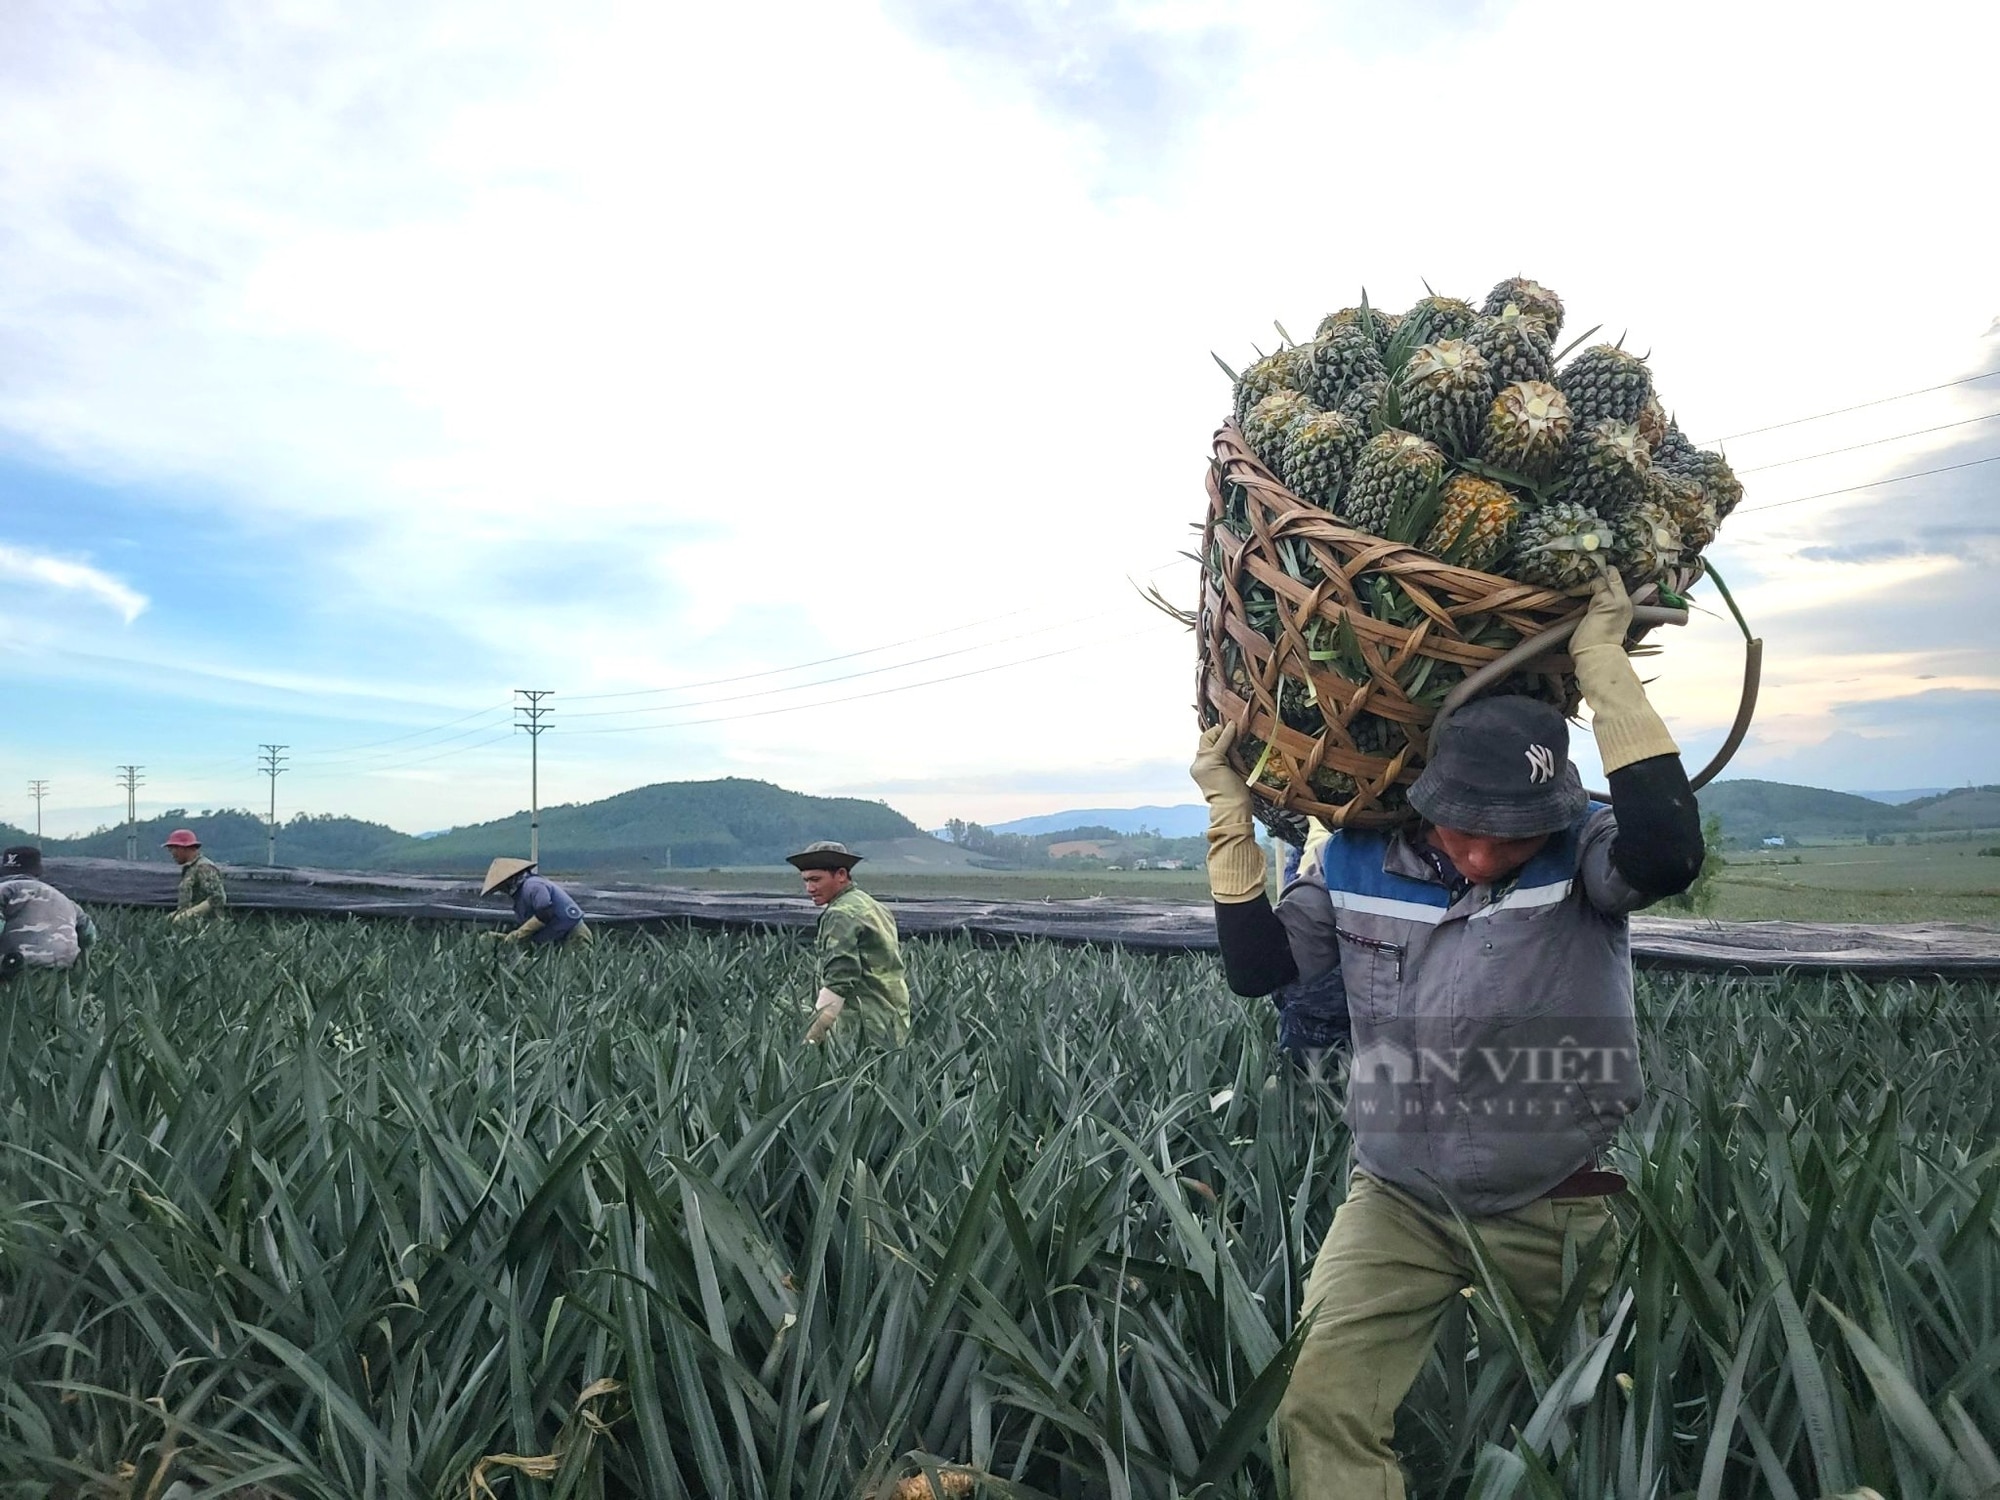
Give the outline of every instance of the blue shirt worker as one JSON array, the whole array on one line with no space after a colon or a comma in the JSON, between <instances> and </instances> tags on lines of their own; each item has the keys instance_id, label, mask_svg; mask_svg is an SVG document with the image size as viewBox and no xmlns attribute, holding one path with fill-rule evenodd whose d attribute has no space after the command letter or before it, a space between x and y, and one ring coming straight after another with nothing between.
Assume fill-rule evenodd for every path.
<instances>
[{"instance_id":1,"label":"blue shirt worker","mask_svg":"<svg viewBox=\"0 0 2000 1500\"><path fill-rule=\"evenodd\" d=\"M1225 974L1238 994L1266 994L1337 972L1346 998L1353 1048L1345 1109L1354 1147L1346 1194L1318 1251L1301 1305L1312 1320L1277 1416L1294 1495L1320 1500L1402 1500L1406 1486L1391 1443L1395 1413L1422 1368L1444 1309L1479 1278L1466 1223L1528 1316L1547 1326L1563 1304L1565 1249L1576 1255L1589 1310L1601 1304L1617 1254L1607 1197L1625 1186L1599 1159L1642 1098L1627 916L1692 884L1704 860L1698 807L1673 739L1649 703L1625 650L1632 608L1615 573L1600 580L1569 648L1616 807L1591 803L1568 756L1568 729L1556 707L1520 696L1473 701L1453 714L1408 799L1419 821L1398 830L1339 830L1313 852L1273 909L1266 897L1248 787L1226 761L1233 725L1208 731L1191 770L1211 809L1209 871Z\"/></svg>"},{"instance_id":2,"label":"blue shirt worker","mask_svg":"<svg viewBox=\"0 0 2000 1500\"><path fill-rule=\"evenodd\" d=\"M594 940L581 907L560 885L536 872L535 863L517 858L497 857L490 864L482 888L482 895L500 894L511 898L517 927L505 933L490 933L485 935L504 942L547 946L561 944L573 935L585 943Z\"/></svg>"},{"instance_id":3,"label":"blue shirt worker","mask_svg":"<svg viewBox=\"0 0 2000 1500\"><path fill-rule=\"evenodd\" d=\"M40 850L32 846L17 846L0 851L0 978L10 977L25 967L66 969L74 965L96 937L91 918L65 895L44 881Z\"/></svg>"}]
</instances>

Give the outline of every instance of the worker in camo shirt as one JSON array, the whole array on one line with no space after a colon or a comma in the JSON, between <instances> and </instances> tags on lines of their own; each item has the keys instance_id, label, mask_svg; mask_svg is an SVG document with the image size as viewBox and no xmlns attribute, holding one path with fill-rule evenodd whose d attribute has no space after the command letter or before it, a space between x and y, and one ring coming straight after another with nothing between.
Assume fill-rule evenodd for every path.
<instances>
[{"instance_id":1,"label":"worker in camo shirt","mask_svg":"<svg viewBox=\"0 0 2000 1500\"><path fill-rule=\"evenodd\" d=\"M40 851L34 846L15 846L0 852L0 978L7 978L27 967L66 969L74 965L96 937L91 918L62 893L44 881Z\"/></svg>"},{"instance_id":2,"label":"worker in camo shirt","mask_svg":"<svg viewBox=\"0 0 2000 1500\"><path fill-rule=\"evenodd\" d=\"M191 829L174 830L162 844L181 870L175 910L171 919L177 925L223 915L227 907L227 896L222 872L215 863L202 854L200 839Z\"/></svg>"}]
</instances>

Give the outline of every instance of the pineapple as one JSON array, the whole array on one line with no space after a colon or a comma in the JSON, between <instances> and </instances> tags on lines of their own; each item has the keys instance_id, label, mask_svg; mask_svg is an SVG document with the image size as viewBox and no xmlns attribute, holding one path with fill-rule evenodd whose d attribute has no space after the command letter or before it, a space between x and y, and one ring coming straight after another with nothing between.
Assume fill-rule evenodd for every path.
<instances>
[{"instance_id":1,"label":"pineapple","mask_svg":"<svg viewBox=\"0 0 2000 1500\"><path fill-rule=\"evenodd\" d=\"M1399 373L1397 390L1402 420L1408 429L1456 454L1475 449L1495 392L1486 361L1471 344L1456 338L1419 346Z\"/></svg>"},{"instance_id":2,"label":"pineapple","mask_svg":"<svg viewBox=\"0 0 2000 1500\"><path fill-rule=\"evenodd\" d=\"M1301 387L1322 409L1336 409L1350 392L1373 381L1382 379L1387 373L1380 351L1365 330L1354 324L1342 324L1327 330L1309 348L1306 381Z\"/></svg>"},{"instance_id":3,"label":"pineapple","mask_svg":"<svg viewBox=\"0 0 2000 1500\"><path fill-rule=\"evenodd\" d=\"M1468 303L1455 298L1441 297L1432 294L1422 299L1403 315L1404 319L1421 317L1427 320L1422 334L1427 342L1464 338L1471 330L1479 315Z\"/></svg>"},{"instance_id":4,"label":"pineapple","mask_svg":"<svg viewBox=\"0 0 2000 1500\"><path fill-rule=\"evenodd\" d=\"M1426 439L1407 431L1388 429L1372 438L1362 449L1355 463L1344 502L1345 516L1355 528L1379 536L1385 534L1391 522L1442 480L1448 466L1444 453Z\"/></svg>"},{"instance_id":5,"label":"pineapple","mask_svg":"<svg viewBox=\"0 0 2000 1500\"><path fill-rule=\"evenodd\" d=\"M1292 422L1279 471L1285 485L1297 495L1330 511L1337 510L1348 477L1367 437L1366 427L1338 411L1323 411Z\"/></svg>"},{"instance_id":6,"label":"pineapple","mask_svg":"<svg viewBox=\"0 0 2000 1500\"><path fill-rule=\"evenodd\" d=\"M1650 453L1657 454L1666 439L1670 419L1654 391L1649 394L1635 423Z\"/></svg>"},{"instance_id":7,"label":"pineapple","mask_svg":"<svg viewBox=\"0 0 2000 1500\"><path fill-rule=\"evenodd\" d=\"M1609 344L1593 346L1577 356L1557 374L1555 382L1569 401L1577 422L1584 427L1605 420L1636 424L1652 390L1651 375L1642 359Z\"/></svg>"},{"instance_id":8,"label":"pineapple","mask_svg":"<svg viewBox=\"0 0 2000 1500\"><path fill-rule=\"evenodd\" d=\"M1726 519L1742 498L1744 488L1721 453L1691 448L1685 456L1675 457L1668 472L1691 479L1703 487L1714 506L1718 520Z\"/></svg>"},{"instance_id":9,"label":"pineapple","mask_svg":"<svg viewBox=\"0 0 2000 1500\"><path fill-rule=\"evenodd\" d=\"M1576 430L1561 467L1562 498L1590 510L1605 518L1612 518L1644 497L1652 462L1635 425L1613 421L1602 421Z\"/></svg>"},{"instance_id":10,"label":"pineapple","mask_svg":"<svg viewBox=\"0 0 2000 1500\"><path fill-rule=\"evenodd\" d=\"M1522 277L1512 277L1500 282L1489 292L1482 309L1488 316L1503 316L1510 305L1517 308L1521 315L1534 318L1542 323L1546 337L1552 344L1559 335L1564 319L1564 309L1560 298L1553 292L1533 281Z\"/></svg>"},{"instance_id":11,"label":"pineapple","mask_svg":"<svg viewBox=\"0 0 2000 1500\"><path fill-rule=\"evenodd\" d=\"M1374 326L1374 335L1378 348L1385 356L1403 320L1403 315L1370 308L1370 317Z\"/></svg>"},{"instance_id":12,"label":"pineapple","mask_svg":"<svg viewBox=\"0 0 2000 1500\"><path fill-rule=\"evenodd\" d=\"M1365 434L1372 431L1387 385L1386 378L1378 378L1355 387L1340 403L1339 409L1362 425Z\"/></svg>"},{"instance_id":13,"label":"pineapple","mask_svg":"<svg viewBox=\"0 0 2000 1500\"><path fill-rule=\"evenodd\" d=\"M1538 320L1511 311L1496 317L1481 317L1470 332L1469 340L1488 362L1496 389L1525 381L1549 381L1553 380L1554 364L1548 337Z\"/></svg>"},{"instance_id":14,"label":"pineapple","mask_svg":"<svg viewBox=\"0 0 2000 1500\"><path fill-rule=\"evenodd\" d=\"M1613 544L1613 530L1602 518L1581 505L1559 500L1531 511L1519 524L1508 566L1502 571L1520 581L1565 591L1583 588L1598 575L1600 555L1609 554Z\"/></svg>"},{"instance_id":15,"label":"pineapple","mask_svg":"<svg viewBox=\"0 0 2000 1500\"><path fill-rule=\"evenodd\" d=\"M1293 424L1316 413L1317 409L1306 396L1294 390L1283 389L1266 396L1253 406L1242 425L1244 439L1258 459L1275 473L1280 467Z\"/></svg>"},{"instance_id":16,"label":"pineapple","mask_svg":"<svg viewBox=\"0 0 2000 1500\"><path fill-rule=\"evenodd\" d=\"M1651 494L1631 506L1613 522L1612 559L1632 589L1661 580L1681 560L1683 536L1670 508Z\"/></svg>"},{"instance_id":17,"label":"pineapple","mask_svg":"<svg viewBox=\"0 0 2000 1500\"><path fill-rule=\"evenodd\" d=\"M1517 474L1536 483L1552 477L1571 435L1573 422L1566 399L1553 385L1537 381L1510 385L1500 392L1489 411L1478 458L1485 464Z\"/></svg>"},{"instance_id":18,"label":"pineapple","mask_svg":"<svg viewBox=\"0 0 2000 1500\"><path fill-rule=\"evenodd\" d=\"M1252 364L1237 379L1234 391L1234 414L1239 427L1243 426L1252 408L1264 397L1282 390L1304 391L1309 373L1309 350L1298 346L1289 346Z\"/></svg>"},{"instance_id":19,"label":"pineapple","mask_svg":"<svg viewBox=\"0 0 2000 1500\"><path fill-rule=\"evenodd\" d=\"M1666 472L1656 468L1652 474L1648 500L1664 507L1673 519L1680 533L1684 552L1690 555L1697 554L1712 542L1718 530L1720 518L1713 502L1704 486L1692 478Z\"/></svg>"},{"instance_id":20,"label":"pineapple","mask_svg":"<svg viewBox=\"0 0 2000 1500\"><path fill-rule=\"evenodd\" d=\"M1502 485L1470 474L1460 472L1447 482L1432 530L1422 543L1423 549L1472 570L1487 571L1505 554L1521 512L1520 501Z\"/></svg>"},{"instance_id":21,"label":"pineapple","mask_svg":"<svg viewBox=\"0 0 2000 1500\"><path fill-rule=\"evenodd\" d=\"M1697 451L1673 419L1669 418L1662 438L1654 451L1655 467L1671 471Z\"/></svg>"}]
</instances>

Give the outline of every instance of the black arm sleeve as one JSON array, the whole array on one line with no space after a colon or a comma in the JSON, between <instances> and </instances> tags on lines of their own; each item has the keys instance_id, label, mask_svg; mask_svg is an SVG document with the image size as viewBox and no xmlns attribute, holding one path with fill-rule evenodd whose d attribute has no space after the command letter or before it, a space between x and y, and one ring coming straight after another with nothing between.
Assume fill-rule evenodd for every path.
<instances>
[{"instance_id":1,"label":"black arm sleeve","mask_svg":"<svg viewBox=\"0 0 2000 1500\"><path fill-rule=\"evenodd\" d=\"M1704 844L1698 804L1679 756L1668 754L1640 760L1610 774L1609 779L1617 826L1609 857L1621 876L1650 901L1681 893L1693 883L1704 863Z\"/></svg>"},{"instance_id":2,"label":"black arm sleeve","mask_svg":"<svg viewBox=\"0 0 2000 1500\"><path fill-rule=\"evenodd\" d=\"M1287 932L1263 894L1243 903L1215 903L1216 928L1227 982L1234 993L1245 996L1267 995L1299 977Z\"/></svg>"}]
</instances>

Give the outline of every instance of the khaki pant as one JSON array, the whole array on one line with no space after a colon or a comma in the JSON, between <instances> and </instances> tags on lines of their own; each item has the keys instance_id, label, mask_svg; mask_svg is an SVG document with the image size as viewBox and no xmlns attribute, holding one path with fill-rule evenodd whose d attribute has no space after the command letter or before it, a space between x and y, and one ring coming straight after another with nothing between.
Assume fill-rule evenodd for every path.
<instances>
[{"instance_id":1,"label":"khaki pant","mask_svg":"<svg viewBox=\"0 0 2000 1500\"><path fill-rule=\"evenodd\" d=\"M1303 1306L1318 1310L1277 1415L1296 1500L1402 1500L1406 1487L1391 1442L1395 1412L1420 1372L1449 1299L1479 1280L1469 1247L1458 1221L1357 1170L1309 1275ZM1482 1243L1528 1315L1546 1325L1562 1302L1563 1241L1573 1236L1580 1256L1610 1216L1605 1199L1544 1199L1511 1213L1472 1220ZM1591 1313L1608 1289L1614 1255L1604 1256L1593 1273Z\"/></svg>"}]
</instances>

